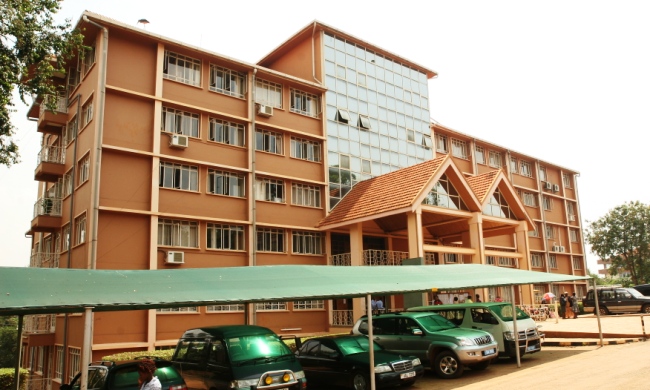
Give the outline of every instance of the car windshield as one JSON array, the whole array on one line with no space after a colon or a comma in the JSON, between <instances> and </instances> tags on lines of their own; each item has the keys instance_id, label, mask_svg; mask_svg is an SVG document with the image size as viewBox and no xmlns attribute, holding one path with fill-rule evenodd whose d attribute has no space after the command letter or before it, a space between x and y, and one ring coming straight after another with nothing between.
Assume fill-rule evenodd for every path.
<instances>
[{"instance_id":1,"label":"car windshield","mask_svg":"<svg viewBox=\"0 0 650 390\"><path fill-rule=\"evenodd\" d=\"M244 336L225 340L229 351L231 361L236 362L252 361L258 359L262 360L264 359L277 358L289 355L293 356L289 348L275 334Z\"/></svg>"},{"instance_id":2,"label":"car windshield","mask_svg":"<svg viewBox=\"0 0 650 390\"><path fill-rule=\"evenodd\" d=\"M512 309L512 305L507 303L506 303L502 305L493 306L492 309L493 312L504 321L513 321ZM530 318L530 316L516 306L517 320L521 320Z\"/></svg>"},{"instance_id":3,"label":"car windshield","mask_svg":"<svg viewBox=\"0 0 650 390\"><path fill-rule=\"evenodd\" d=\"M339 340L337 344L343 355L349 355L364 352L368 352L369 348L369 342L368 338L364 337L350 337ZM383 349L379 345L373 342L374 350L377 351Z\"/></svg>"},{"instance_id":4,"label":"car windshield","mask_svg":"<svg viewBox=\"0 0 650 390\"><path fill-rule=\"evenodd\" d=\"M640 292L633 288L627 288L626 291L627 291L633 295L633 296L637 298L642 297L644 297L644 295L640 293Z\"/></svg>"},{"instance_id":5,"label":"car windshield","mask_svg":"<svg viewBox=\"0 0 650 390\"><path fill-rule=\"evenodd\" d=\"M430 315L417 317L417 321L429 332L434 332L458 327L456 325L445 318L437 314L432 314Z\"/></svg>"}]
</instances>

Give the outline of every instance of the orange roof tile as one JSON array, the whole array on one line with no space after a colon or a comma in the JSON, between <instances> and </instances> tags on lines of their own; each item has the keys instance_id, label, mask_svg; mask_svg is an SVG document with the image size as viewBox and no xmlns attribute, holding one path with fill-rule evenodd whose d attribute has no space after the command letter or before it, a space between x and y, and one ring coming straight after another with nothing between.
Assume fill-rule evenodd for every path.
<instances>
[{"instance_id":1,"label":"orange roof tile","mask_svg":"<svg viewBox=\"0 0 650 390\"><path fill-rule=\"evenodd\" d=\"M473 190L479 201L482 205L487 195L488 191L492 186L501 171L502 170L495 170L471 177L467 177L466 180L470 187Z\"/></svg>"},{"instance_id":2,"label":"orange roof tile","mask_svg":"<svg viewBox=\"0 0 650 390\"><path fill-rule=\"evenodd\" d=\"M336 224L407 207L411 206L421 192L449 155L445 155L422 163L360 182L354 186L348 194L338 203L327 217L320 221L319 227Z\"/></svg>"}]
</instances>

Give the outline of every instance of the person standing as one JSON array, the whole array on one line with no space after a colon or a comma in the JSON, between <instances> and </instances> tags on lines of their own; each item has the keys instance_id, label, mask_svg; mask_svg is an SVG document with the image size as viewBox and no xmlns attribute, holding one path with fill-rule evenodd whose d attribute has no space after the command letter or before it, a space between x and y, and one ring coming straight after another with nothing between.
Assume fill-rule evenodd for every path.
<instances>
[{"instance_id":1,"label":"person standing","mask_svg":"<svg viewBox=\"0 0 650 390\"><path fill-rule=\"evenodd\" d=\"M438 295L436 295L434 296L434 300L433 304L436 305L441 305L444 303L439 299Z\"/></svg>"},{"instance_id":2,"label":"person standing","mask_svg":"<svg viewBox=\"0 0 650 390\"><path fill-rule=\"evenodd\" d=\"M569 319L574 318L574 315L572 307L573 307L573 301L572 296L570 296L568 292L565 292L566 298L566 310L565 314L568 320Z\"/></svg>"},{"instance_id":3,"label":"person standing","mask_svg":"<svg viewBox=\"0 0 650 390\"><path fill-rule=\"evenodd\" d=\"M479 294L477 294L475 295L476 299L475 301L478 303L481 303L482 302Z\"/></svg>"},{"instance_id":4,"label":"person standing","mask_svg":"<svg viewBox=\"0 0 650 390\"><path fill-rule=\"evenodd\" d=\"M574 317L572 318L576 319L578 318L579 310L578 298L577 297L575 292L573 292L571 299L572 303L571 303L573 314L574 312Z\"/></svg>"},{"instance_id":5,"label":"person standing","mask_svg":"<svg viewBox=\"0 0 650 390\"><path fill-rule=\"evenodd\" d=\"M566 309L567 299L564 293L562 293L559 298L559 308L558 306L559 315L561 318L566 319Z\"/></svg>"},{"instance_id":6,"label":"person standing","mask_svg":"<svg viewBox=\"0 0 650 390\"><path fill-rule=\"evenodd\" d=\"M139 383L141 386L140 390L162 390L162 386L159 380L154 374L156 370L156 366L154 361L150 359L142 359L138 365Z\"/></svg>"},{"instance_id":7,"label":"person standing","mask_svg":"<svg viewBox=\"0 0 650 390\"><path fill-rule=\"evenodd\" d=\"M378 298L376 301L376 305L377 313L379 314L383 313L385 308L384 307L383 302L381 298Z\"/></svg>"}]
</instances>

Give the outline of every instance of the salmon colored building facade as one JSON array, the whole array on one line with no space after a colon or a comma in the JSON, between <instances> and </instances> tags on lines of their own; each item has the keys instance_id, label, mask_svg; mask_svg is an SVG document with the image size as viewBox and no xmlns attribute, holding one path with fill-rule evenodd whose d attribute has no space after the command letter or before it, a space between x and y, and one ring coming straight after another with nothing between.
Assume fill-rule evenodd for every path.
<instances>
[{"instance_id":1,"label":"salmon colored building facade","mask_svg":"<svg viewBox=\"0 0 650 390\"><path fill-rule=\"evenodd\" d=\"M254 65L179 42L86 11L79 22L88 49L71 62L68 73L57 79L63 89L54 112L44 110L46 97L39 97L29 112L43 136L35 178L40 184L30 228L33 242L31 266L111 270L262 266L284 264L347 266L400 265L407 258L427 264L473 263L586 276L576 181L577 173L430 122L427 81L436 76L435 72L319 22L313 22ZM257 323L281 333L302 334L348 330L365 309L362 299L259 303L254 305L222 305L139 311L92 313L92 351L82 351L83 315L32 316L25 321L23 365L55 388L71 379L83 363L122 351L148 350L172 347L185 329L207 325ZM512 298L507 291L488 288L471 291L489 300L502 295L521 304L536 302L545 291L571 290L583 295L585 284L519 287ZM381 297L390 310L405 307L404 296ZM432 294L421 294L420 303L432 300Z\"/></svg>"}]
</instances>

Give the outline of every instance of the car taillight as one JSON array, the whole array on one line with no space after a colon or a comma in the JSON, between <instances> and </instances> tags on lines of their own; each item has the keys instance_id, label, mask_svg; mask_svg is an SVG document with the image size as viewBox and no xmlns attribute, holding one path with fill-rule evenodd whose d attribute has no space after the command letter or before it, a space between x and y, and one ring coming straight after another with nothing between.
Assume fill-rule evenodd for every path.
<instances>
[{"instance_id":1,"label":"car taillight","mask_svg":"<svg viewBox=\"0 0 650 390\"><path fill-rule=\"evenodd\" d=\"M186 386L187 385L171 385L168 390L188 390Z\"/></svg>"}]
</instances>

